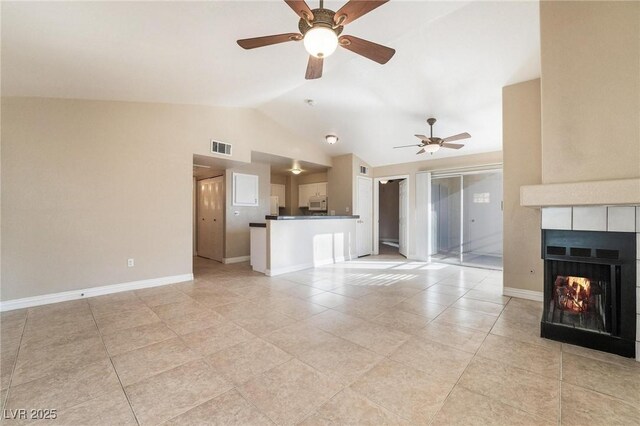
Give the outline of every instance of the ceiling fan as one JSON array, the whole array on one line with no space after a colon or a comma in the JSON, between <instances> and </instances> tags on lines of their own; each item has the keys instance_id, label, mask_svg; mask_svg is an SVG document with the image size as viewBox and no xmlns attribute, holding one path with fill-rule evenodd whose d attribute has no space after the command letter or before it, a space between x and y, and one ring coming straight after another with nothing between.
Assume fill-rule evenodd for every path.
<instances>
[{"instance_id":1,"label":"ceiling fan","mask_svg":"<svg viewBox=\"0 0 640 426\"><path fill-rule=\"evenodd\" d=\"M429 137L419 134L414 135L419 138L422 142L418 144L399 146L394 147L394 148L416 147L416 146L422 148L415 154L418 155L427 152L432 154L436 152L441 148L461 149L465 144L460 144L450 143L450 142L469 138L472 136L467 132L444 138L433 137L433 126L436 122L436 118L430 118L426 120L430 127L430 135Z\"/></svg>"},{"instance_id":2,"label":"ceiling fan","mask_svg":"<svg viewBox=\"0 0 640 426\"><path fill-rule=\"evenodd\" d=\"M303 41L305 48L310 55L305 76L306 79L316 79L322 77L323 59L331 55L339 46L381 64L387 63L395 53L394 49L353 36L341 34L345 26L390 0L383 0L370 1L362 0L350 0L336 12L323 7L324 0L320 0L319 8L311 10L304 0L284 0L287 4L300 18L298 25L300 33L288 33L238 40L238 45L245 49L251 49L291 41Z\"/></svg>"}]
</instances>

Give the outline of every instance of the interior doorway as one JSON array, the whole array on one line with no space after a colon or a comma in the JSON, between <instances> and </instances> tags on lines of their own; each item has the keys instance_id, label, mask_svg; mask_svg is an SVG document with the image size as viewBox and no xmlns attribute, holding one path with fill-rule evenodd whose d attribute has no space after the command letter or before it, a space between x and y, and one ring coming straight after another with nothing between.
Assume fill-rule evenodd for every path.
<instances>
[{"instance_id":1,"label":"interior doorway","mask_svg":"<svg viewBox=\"0 0 640 426\"><path fill-rule=\"evenodd\" d=\"M409 240L408 236L409 190L409 181L407 175L376 178L374 182L374 253L382 255L401 255L408 258L408 250Z\"/></svg>"},{"instance_id":2,"label":"interior doorway","mask_svg":"<svg viewBox=\"0 0 640 426\"><path fill-rule=\"evenodd\" d=\"M463 173L450 173L431 176L431 235L432 259L445 262L496 269L502 269L502 222L503 218L502 211L502 170L493 170Z\"/></svg>"}]
</instances>

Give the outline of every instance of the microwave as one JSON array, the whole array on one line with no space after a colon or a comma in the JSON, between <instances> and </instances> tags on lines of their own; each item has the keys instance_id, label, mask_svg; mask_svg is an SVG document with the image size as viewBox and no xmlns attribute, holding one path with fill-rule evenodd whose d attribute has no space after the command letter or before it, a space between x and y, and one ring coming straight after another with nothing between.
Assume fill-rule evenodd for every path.
<instances>
[{"instance_id":1,"label":"microwave","mask_svg":"<svg viewBox=\"0 0 640 426\"><path fill-rule=\"evenodd\" d=\"M325 196L314 196L309 199L308 206L308 210L311 211L327 211L327 197Z\"/></svg>"}]
</instances>

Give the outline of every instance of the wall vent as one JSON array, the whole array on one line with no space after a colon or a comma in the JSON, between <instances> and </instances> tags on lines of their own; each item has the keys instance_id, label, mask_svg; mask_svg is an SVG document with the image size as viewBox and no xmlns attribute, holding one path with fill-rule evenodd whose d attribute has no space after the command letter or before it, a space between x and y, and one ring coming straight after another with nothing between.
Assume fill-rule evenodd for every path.
<instances>
[{"instance_id":1,"label":"wall vent","mask_svg":"<svg viewBox=\"0 0 640 426\"><path fill-rule=\"evenodd\" d=\"M212 153L225 155L231 156L232 151L232 147L231 144L220 142L213 140L211 140L211 151Z\"/></svg>"},{"instance_id":2,"label":"wall vent","mask_svg":"<svg viewBox=\"0 0 640 426\"><path fill-rule=\"evenodd\" d=\"M360 174L367 175L368 173L368 167L364 166L361 165L360 168Z\"/></svg>"}]
</instances>

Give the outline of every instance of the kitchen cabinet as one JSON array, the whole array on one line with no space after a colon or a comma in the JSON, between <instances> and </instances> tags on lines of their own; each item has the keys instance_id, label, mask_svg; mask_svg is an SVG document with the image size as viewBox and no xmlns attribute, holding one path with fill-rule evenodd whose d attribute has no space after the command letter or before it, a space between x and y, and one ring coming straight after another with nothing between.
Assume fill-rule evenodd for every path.
<instances>
[{"instance_id":1,"label":"kitchen cabinet","mask_svg":"<svg viewBox=\"0 0 640 426\"><path fill-rule=\"evenodd\" d=\"M327 196L327 182L322 182L318 183L308 184L299 185L298 190L298 195L299 207L308 207L308 202L311 197L320 196Z\"/></svg>"},{"instance_id":2,"label":"kitchen cabinet","mask_svg":"<svg viewBox=\"0 0 640 426\"><path fill-rule=\"evenodd\" d=\"M286 207L286 201L285 203L286 193L286 189L285 185L279 184L271 184L271 196L276 196L278 197L278 201L279 207Z\"/></svg>"}]
</instances>

